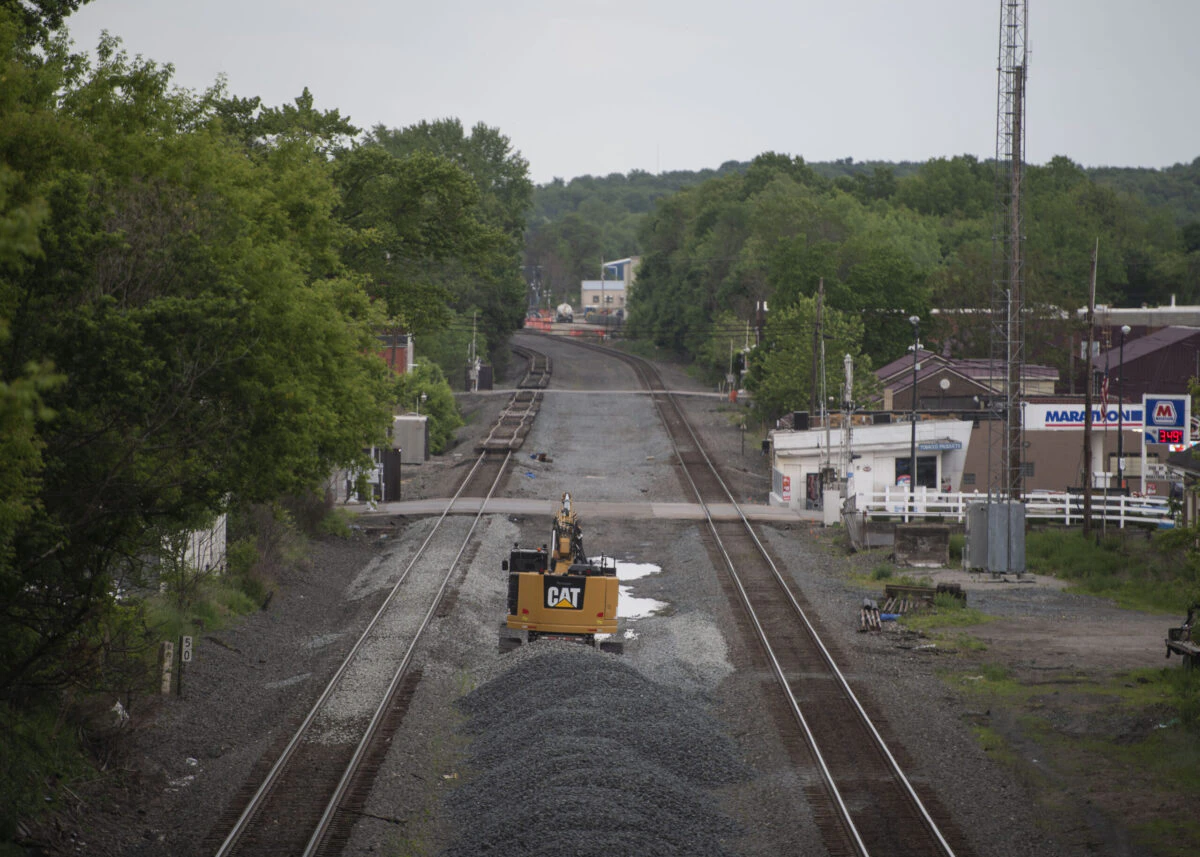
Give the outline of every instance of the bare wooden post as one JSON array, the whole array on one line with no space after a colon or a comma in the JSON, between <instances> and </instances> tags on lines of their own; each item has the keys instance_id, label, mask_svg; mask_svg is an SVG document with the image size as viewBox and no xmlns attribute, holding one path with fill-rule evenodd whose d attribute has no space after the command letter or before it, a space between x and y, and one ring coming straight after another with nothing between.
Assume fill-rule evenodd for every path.
<instances>
[{"instance_id":1,"label":"bare wooden post","mask_svg":"<svg viewBox=\"0 0 1200 857\"><path fill-rule=\"evenodd\" d=\"M161 690L162 695L169 695L172 687L174 659L174 644L170 641L163 641L160 645L160 660L162 669Z\"/></svg>"}]
</instances>

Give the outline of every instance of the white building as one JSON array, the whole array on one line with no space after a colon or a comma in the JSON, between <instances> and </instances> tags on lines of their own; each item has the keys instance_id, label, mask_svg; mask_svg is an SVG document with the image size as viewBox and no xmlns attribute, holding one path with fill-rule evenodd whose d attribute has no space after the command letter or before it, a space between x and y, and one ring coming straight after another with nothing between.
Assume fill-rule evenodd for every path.
<instances>
[{"instance_id":1,"label":"white building","mask_svg":"<svg viewBox=\"0 0 1200 857\"><path fill-rule=\"evenodd\" d=\"M770 433L772 456L772 486L769 503L802 509L820 506L820 475L823 468L832 469L834 482L840 482L849 473L847 494L861 495L908 484L912 436L912 423L853 425L848 433L840 426L803 431L777 430ZM973 423L967 420L923 420L916 423L917 488L936 491L948 486L950 490L959 490Z\"/></svg>"},{"instance_id":2,"label":"white building","mask_svg":"<svg viewBox=\"0 0 1200 857\"><path fill-rule=\"evenodd\" d=\"M629 289L636 280L636 267L640 260L639 256L605 262L602 267L603 279L581 281L580 316L597 311L607 315L616 315L619 310L622 318L626 315L626 303ZM584 320L577 317L576 321Z\"/></svg>"}]
</instances>

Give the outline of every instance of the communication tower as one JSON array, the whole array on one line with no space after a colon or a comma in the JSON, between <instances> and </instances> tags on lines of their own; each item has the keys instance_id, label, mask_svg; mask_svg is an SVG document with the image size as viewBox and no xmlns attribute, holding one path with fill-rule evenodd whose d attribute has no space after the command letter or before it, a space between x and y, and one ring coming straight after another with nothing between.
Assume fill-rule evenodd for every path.
<instances>
[{"instance_id":1,"label":"communication tower","mask_svg":"<svg viewBox=\"0 0 1200 857\"><path fill-rule=\"evenodd\" d=\"M1024 483L1022 413L1022 388L1025 357L1024 304L1024 266L1023 161L1025 146L1025 101L1027 65L1027 26L1028 0L1001 0L997 97L996 148L996 197L992 263L990 358L992 382L1003 390L992 399L993 419L989 421L989 502L1009 499L1020 501Z\"/></svg>"}]
</instances>

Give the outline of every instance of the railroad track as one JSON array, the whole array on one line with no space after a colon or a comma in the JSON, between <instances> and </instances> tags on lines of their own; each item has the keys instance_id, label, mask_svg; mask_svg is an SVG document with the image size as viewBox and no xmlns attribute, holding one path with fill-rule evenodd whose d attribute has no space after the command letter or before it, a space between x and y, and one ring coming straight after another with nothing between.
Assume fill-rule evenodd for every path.
<instances>
[{"instance_id":1,"label":"railroad track","mask_svg":"<svg viewBox=\"0 0 1200 857\"><path fill-rule=\"evenodd\" d=\"M543 399L543 394L535 391L546 388L551 376L551 358L544 353L524 347L514 346L512 350L528 362L527 369L515 392L486 437L477 443L475 448L477 452L500 452L519 448L532 426Z\"/></svg>"},{"instance_id":2,"label":"railroad track","mask_svg":"<svg viewBox=\"0 0 1200 857\"><path fill-rule=\"evenodd\" d=\"M512 349L514 353L526 360L528 364L526 372L521 381L517 384L517 388L545 388L549 382L552 370L552 360L547 354L521 346L513 345Z\"/></svg>"},{"instance_id":3,"label":"railroad track","mask_svg":"<svg viewBox=\"0 0 1200 857\"><path fill-rule=\"evenodd\" d=\"M901 768L870 715L838 667L810 618L802 594L789 585L745 516L675 398L667 390L655 368L644 360L600 346L572 341L577 347L600 351L629 363L651 394L674 447L683 478L704 510L714 545L763 654L764 666L773 676L778 690L769 703L785 713L777 722L793 725L781 737L796 765L812 765L820 774L820 784L807 787L805 793L830 855L909 857L952 857L969 853L965 840L929 795L922 797ZM739 520L717 522L708 509L714 503L731 504L738 510Z\"/></svg>"},{"instance_id":4,"label":"railroad track","mask_svg":"<svg viewBox=\"0 0 1200 857\"><path fill-rule=\"evenodd\" d=\"M544 397L543 393L530 390L518 390L510 399L487 435L475 445L476 452L507 452L520 447L532 426Z\"/></svg>"},{"instance_id":5,"label":"railroad track","mask_svg":"<svg viewBox=\"0 0 1200 857\"><path fill-rule=\"evenodd\" d=\"M422 674L414 656L433 617L445 613L456 597L457 571L468 562L477 543L473 536L487 504L506 474L513 452L519 448L534 419L542 394L519 390L489 434L489 439L425 539L299 726L264 756L235 801L214 828L203 850L221 857L240 855L338 855L347 843L372 788L374 776L386 754L390 739L402 722ZM460 497L484 497L480 510L468 524L448 514ZM532 365L537 365L539 387L548 383L549 358L527 349ZM453 552L453 560L444 566L437 561L422 562L423 558Z\"/></svg>"}]
</instances>

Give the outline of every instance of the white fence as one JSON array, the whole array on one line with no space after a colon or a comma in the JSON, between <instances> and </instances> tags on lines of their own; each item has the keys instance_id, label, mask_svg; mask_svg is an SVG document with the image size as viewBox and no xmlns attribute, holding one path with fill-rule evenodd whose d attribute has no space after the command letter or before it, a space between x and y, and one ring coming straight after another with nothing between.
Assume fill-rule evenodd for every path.
<instances>
[{"instance_id":1,"label":"white fence","mask_svg":"<svg viewBox=\"0 0 1200 857\"><path fill-rule=\"evenodd\" d=\"M914 493L897 486L880 491L857 494L856 510L869 518L895 517L907 521L936 517L963 522L968 504L987 501L987 495L978 493L945 493L918 487ZM1152 525L1161 528L1172 528L1176 522L1165 498L1095 494L1092 498L1092 520L1114 523L1120 527L1130 524ZM1040 491L1024 495L1026 518L1060 522L1066 525L1081 524L1083 519L1083 496L1079 494Z\"/></svg>"}]
</instances>

